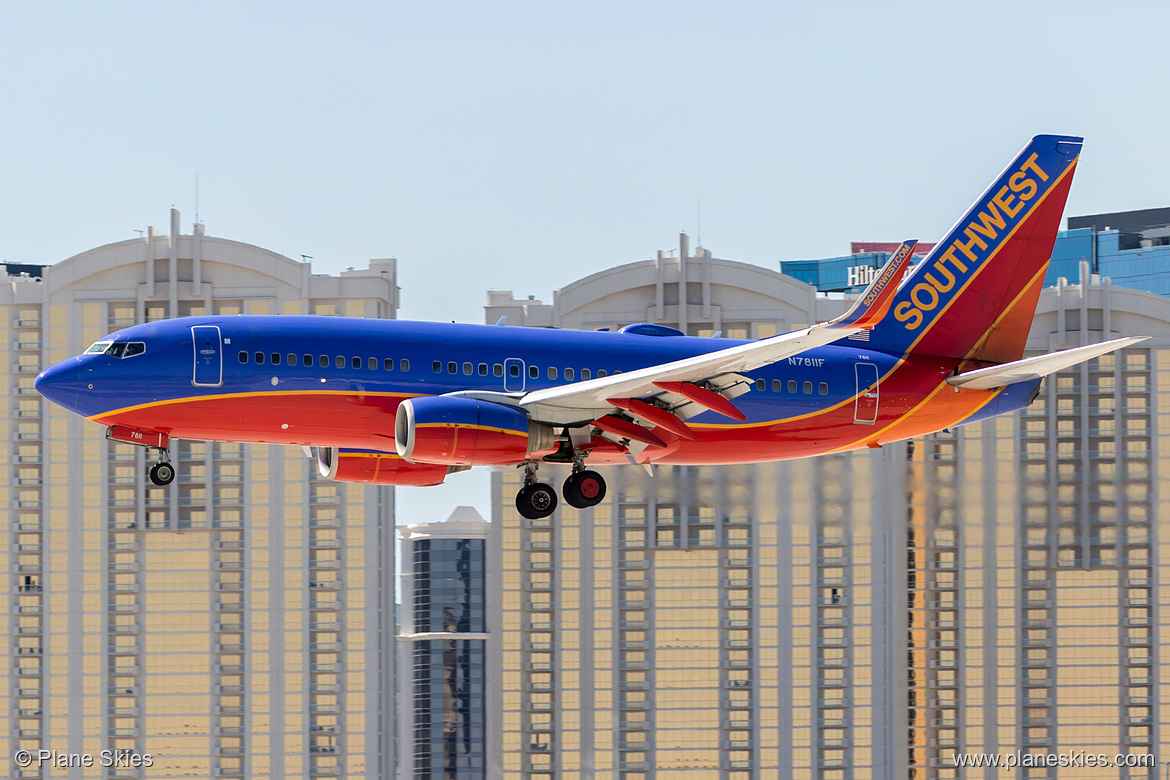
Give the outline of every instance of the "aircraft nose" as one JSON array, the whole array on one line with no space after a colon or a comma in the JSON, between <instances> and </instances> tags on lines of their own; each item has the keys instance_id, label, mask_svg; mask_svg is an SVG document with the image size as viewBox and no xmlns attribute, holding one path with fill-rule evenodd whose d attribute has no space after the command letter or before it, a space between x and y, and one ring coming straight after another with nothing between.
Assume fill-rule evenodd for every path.
<instances>
[{"instance_id":1,"label":"aircraft nose","mask_svg":"<svg viewBox=\"0 0 1170 780\"><path fill-rule=\"evenodd\" d=\"M74 357L46 369L40 373L34 381L34 387L41 395L59 405L71 410L76 410L79 391L81 384L81 371L79 361Z\"/></svg>"}]
</instances>

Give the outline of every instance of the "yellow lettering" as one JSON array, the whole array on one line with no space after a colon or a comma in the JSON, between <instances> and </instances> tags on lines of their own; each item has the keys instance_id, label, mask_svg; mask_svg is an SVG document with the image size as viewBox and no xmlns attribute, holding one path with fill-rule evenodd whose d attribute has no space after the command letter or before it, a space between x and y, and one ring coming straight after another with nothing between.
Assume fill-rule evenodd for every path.
<instances>
[{"instance_id":1,"label":"yellow lettering","mask_svg":"<svg viewBox=\"0 0 1170 780\"><path fill-rule=\"evenodd\" d=\"M1037 192L1037 186L1036 181L1028 177L1021 171L1012 175L1009 180L1009 186L1012 191L1018 193L1021 201L1026 201L1031 199Z\"/></svg>"},{"instance_id":2,"label":"yellow lettering","mask_svg":"<svg viewBox=\"0 0 1170 780\"><path fill-rule=\"evenodd\" d=\"M1023 203L1017 203L1013 209L1011 203L1016 200L1015 196L1008 192L1008 188L1005 184L996 194L992 199L992 202L1000 207L1008 218L1013 218L1023 207Z\"/></svg>"},{"instance_id":3,"label":"yellow lettering","mask_svg":"<svg viewBox=\"0 0 1170 780\"><path fill-rule=\"evenodd\" d=\"M954 247L952 245L940 258L939 263L940 267L943 262L948 261L952 263L960 273L964 273L968 270L966 265L955 255Z\"/></svg>"},{"instance_id":4,"label":"yellow lettering","mask_svg":"<svg viewBox=\"0 0 1170 780\"><path fill-rule=\"evenodd\" d=\"M997 237L997 231L993 228L997 227L1002 230L1005 226L1005 221L998 211L994 203L988 203L988 210L990 214L983 212L977 213L978 224L973 221L970 225L971 229L993 240Z\"/></svg>"},{"instance_id":5,"label":"yellow lettering","mask_svg":"<svg viewBox=\"0 0 1170 780\"><path fill-rule=\"evenodd\" d=\"M1049 177L1036 163L1039 154L1034 152L1022 165L1021 171L1030 169L1039 177L1041 181L1047 181Z\"/></svg>"},{"instance_id":6,"label":"yellow lettering","mask_svg":"<svg viewBox=\"0 0 1170 780\"><path fill-rule=\"evenodd\" d=\"M946 293L952 289L956 280L955 276L946 268L939 263L934 269L924 274L924 280L928 282L941 293ZM940 272L947 278L947 283L945 287L938 280L934 278L933 273L936 270Z\"/></svg>"},{"instance_id":7,"label":"yellow lettering","mask_svg":"<svg viewBox=\"0 0 1170 780\"><path fill-rule=\"evenodd\" d=\"M939 299L938 293L934 287L929 284L920 283L915 286L911 292L911 298L919 309L926 311L931 311L938 305ZM929 297L928 301L921 300L919 295L920 291L928 293Z\"/></svg>"},{"instance_id":8,"label":"yellow lettering","mask_svg":"<svg viewBox=\"0 0 1170 780\"><path fill-rule=\"evenodd\" d=\"M895 307L894 312L895 319L901 322L911 321L905 326L909 330L915 330L922 324L923 316L921 312L914 308L908 301L903 301Z\"/></svg>"},{"instance_id":9,"label":"yellow lettering","mask_svg":"<svg viewBox=\"0 0 1170 780\"><path fill-rule=\"evenodd\" d=\"M970 227L965 230L965 234L969 240L965 245L961 239L956 239L953 246L963 252L970 260L974 261L977 259L975 254L971 251L971 247L976 245L983 249L987 249L987 244L982 239L975 235Z\"/></svg>"}]
</instances>

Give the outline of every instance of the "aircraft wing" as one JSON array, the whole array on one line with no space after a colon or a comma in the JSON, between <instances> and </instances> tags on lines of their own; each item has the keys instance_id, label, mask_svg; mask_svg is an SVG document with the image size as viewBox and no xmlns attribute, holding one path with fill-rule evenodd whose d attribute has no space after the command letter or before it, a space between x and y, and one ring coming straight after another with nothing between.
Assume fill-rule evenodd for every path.
<instances>
[{"instance_id":1,"label":"aircraft wing","mask_svg":"<svg viewBox=\"0 0 1170 780\"><path fill-rule=\"evenodd\" d=\"M1104 342L1032 357L972 371L949 377L945 380L953 386L971 389L992 389L1018 382L1040 378L1112 351L1144 341L1150 337L1125 337Z\"/></svg>"},{"instance_id":2,"label":"aircraft wing","mask_svg":"<svg viewBox=\"0 0 1170 780\"><path fill-rule=\"evenodd\" d=\"M615 410L609 399L637 398L663 392L662 383L700 383L725 375L749 371L836 341L855 333L869 329L885 316L917 242L909 241L902 244L878 275L850 310L837 319L805 329L729 348L615 375L529 392L519 402L535 420L565 425L588 423Z\"/></svg>"}]
</instances>

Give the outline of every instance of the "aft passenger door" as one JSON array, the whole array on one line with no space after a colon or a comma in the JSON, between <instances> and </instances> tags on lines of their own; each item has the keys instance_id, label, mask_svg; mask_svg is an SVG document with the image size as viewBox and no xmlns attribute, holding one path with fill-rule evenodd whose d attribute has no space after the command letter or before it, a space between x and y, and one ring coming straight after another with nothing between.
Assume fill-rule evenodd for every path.
<instances>
[{"instance_id":1,"label":"aft passenger door","mask_svg":"<svg viewBox=\"0 0 1170 780\"><path fill-rule=\"evenodd\" d=\"M871 363L855 363L856 387L855 412L855 423L864 424L875 424L877 419L879 400L879 386L878 369L876 365Z\"/></svg>"},{"instance_id":2,"label":"aft passenger door","mask_svg":"<svg viewBox=\"0 0 1170 780\"><path fill-rule=\"evenodd\" d=\"M193 385L198 386L218 387L222 385L222 350L220 330L218 326L193 326L191 330L192 334L194 354Z\"/></svg>"}]
</instances>

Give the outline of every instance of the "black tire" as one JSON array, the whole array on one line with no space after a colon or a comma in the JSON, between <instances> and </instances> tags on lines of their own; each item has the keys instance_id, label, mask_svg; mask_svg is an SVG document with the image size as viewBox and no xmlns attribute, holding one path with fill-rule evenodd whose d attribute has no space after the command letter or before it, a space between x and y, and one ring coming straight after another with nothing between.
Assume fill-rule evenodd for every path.
<instances>
[{"instance_id":1,"label":"black tire","mask_svg":"<svg viewBox=\"0 0 1170 780\"><path fill-rule=\"evenodd\" d=\"M174 481L175 475L175 469L168 463L158 463L150 469L149 476L153 484L160 486L165 486L170 484Z\"/></svg>"},{"instance_id":2,"label":"black tire","mask_svg":"<svg viewBox=\"0 0 1170 780\"><path fill-rule=\"evenodd\" d=\"M527 519L539 519L550 516L556 508L558 502L555 490L549 485L545 483L535 483L522 488L518 493L516 499L516 507L520 514Z\"/></svg>"},{"instance_id":3,"label":"black tire","mask_svg":"<svg viewBox=\"0 0 1170 780\"><path fill-rule=\"evenodd\" d=\"M562 492L566 503L575 508L582 509L597 505L603 500L606 494L606 482L596 471L585 470L572 475L565 481Z\"/></svg>"}]
</instances>

